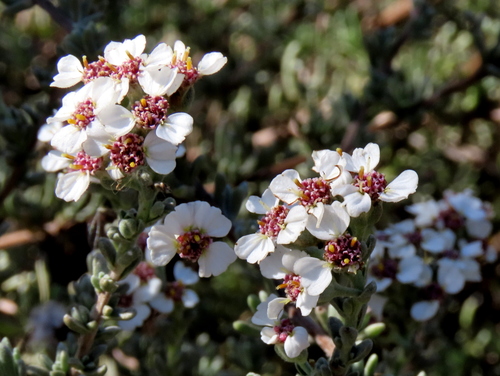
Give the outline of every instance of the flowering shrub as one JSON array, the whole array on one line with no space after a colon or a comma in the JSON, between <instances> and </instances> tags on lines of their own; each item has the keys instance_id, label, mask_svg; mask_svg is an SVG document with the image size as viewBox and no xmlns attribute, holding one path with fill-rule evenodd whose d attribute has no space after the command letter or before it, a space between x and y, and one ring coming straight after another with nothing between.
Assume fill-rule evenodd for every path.
<instances>
[{"instance_id":1,"label":"flowering shrub","mask_svg":"<svg viewBox=\"0 0 500 376\"><path fill-rule=\"evenodd\" d=\"M372 376L379 375L497 374L499 365L497 332L498 269L496 221L496 127L498 94L494 84L498 71L498 21L492 16L463 11L464 3L400 0L382 11L356 2L269 2L265 6L227 2L193 2L157 4L148 0L119 4L92 2L36 2L40 8L16 0L6 2L5 15L29 8L12 22L20 29L25 15L42 11L68 32L64 38L37 29L31 38L45 44L20 81L5 56L15 59L33 52L0 54L0 87L12 73L11 86L22 80L37 96L18 107L21 94L9 86L0 105L0 203L0 290L0 373L11 376L228 375ZM143 13L166 22L156 46L142 34L122 41L122 35L144 30L157 35L156 26L137 22ZM434 44L422 55L410 55L426 39ZM450 62L463 60L462 51L476 57L460 68ZM457 77L473 65L477 66L466 78ZM432 75L419 77L431 64ZM322 44L323 35L336 44ZM215 16L210 28L204 20ZM0 47L11 46L11 36Z\"/></svg>"}]
</instances>

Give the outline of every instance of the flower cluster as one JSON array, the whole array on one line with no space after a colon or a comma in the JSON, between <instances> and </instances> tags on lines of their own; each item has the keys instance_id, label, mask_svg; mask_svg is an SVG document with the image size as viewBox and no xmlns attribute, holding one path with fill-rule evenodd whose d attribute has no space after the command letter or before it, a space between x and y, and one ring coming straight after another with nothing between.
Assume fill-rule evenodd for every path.
<instances>
[{"instance_id":1,"label":"flower cluster","mask_svg":"<svg viewBox=\"0 0 500 376\"><path fill-rule=\"evenodd\" d=\"M128 320L119 321L118 324L122 329L130 331L142 326L145 320L150 317L153 309L160 313L167 314L171 313L174 309L176 303L180 303L187 308L192 308L198 303L199 299L198 295L192 290L185 287L194 284L199 280L197 273L183 264L180 260L174 266L173 274L174 272L175 281L163 283L156 275L154 267L149 262L142 262L135 268L135 270L119 283L123 284L127 284L128 288L124 295L121 296L117 307L124 308L132 308L136 313L134 317Z\"/></svg>"},{"instance_id":2,"label":"flower cluster","mask_svg":"<svg viewBox=\"0 0 500 376\"><path fill-rule=\"evenodd\" d=\"M166 175L175 168L179 145L192 130L194 120L188 113L173 111L169 98L180 90L186 90L202 76L215 73L223 67L227 60L220 52L213 52L204 56L197 67L193 66L189 52L182 42L177 41L173 48L161 42L150 54L144 53L146 39L142 34L133 39L109 43L104 50L104 56L91 63L83 56L83 64L73 55L62 57L58 64L58 72L51 86L67 88L82 82L82 87L65 95L62 100L62 107L51 117L47 119L47 125L42 128L39 138L44 141L49 141L54 148L42 161L42 166L48 171L64 171L59 177L55 195L67 201L77 201L86 190L91 182L99 182L104 170L112 179L119 180L146 166L158 174Z\"/></svg>"},{"instance_id":3,"label":"flower cluster","mask_svg":"<svg viewBox=\"0 0 500 376\"><path fill-rule=\"evenodd\" d=\"M307 316L317 304L320 296L333 281L333 272L355 274L366 262L361 243L350 227L351 219L368 212L382 201L395 202L405 199L417 189L418 177L414 171L406 170L389 185L383 174L374 170L379 161L380 153L378 145L371 143L364 148L355 149L352 156L340 150L321 150L312 153L313 169L320 176L302 179L296 170L287 170L273 179L261 197L251 196L245 206L251 212L262 216L257 222L259 229L257 233L246 235L239 239L235 246L236 255L250 263L258 263L264 277L283 281L276 287L283 292L284 297L276 297L266 302L267 320L276 320L286 304L291 303L301 310L302 315ZM263 340L267 343L277 343L279 337L271 336L271 329L264 329ZM308 239L308 245L321 246L314 256L308 253L303 245L304 239ZM301 349L305 347L296 345Z\"/></svg>"},{"instance_id":4,"label":"flower cluster","mask_svg":"<svg viewBox=\"0 0 500 376\"><path fill-rule=\"evenodd\" d=\"M377 245L371 256L370 278L376 282L379 292L385 292L394 281L418 287L421 299L411 307L411 315L415 320L424 321L433 317L438 311L440 304L447 294L456 294L464 288L466 282L477 282L481 280L481 263L490 263L496 260L496 250L486 241L492 230L491 218L493 214L491 206L473 195L472 191L466 190L459 193L448 191L444 193L444 198L438 201L432 200L407 206L407 211L416 217L412 219L405 220L377 233ZM382 312L384 297L376 295L372 305L376 312Z\"/></svg>"}]
</instances>

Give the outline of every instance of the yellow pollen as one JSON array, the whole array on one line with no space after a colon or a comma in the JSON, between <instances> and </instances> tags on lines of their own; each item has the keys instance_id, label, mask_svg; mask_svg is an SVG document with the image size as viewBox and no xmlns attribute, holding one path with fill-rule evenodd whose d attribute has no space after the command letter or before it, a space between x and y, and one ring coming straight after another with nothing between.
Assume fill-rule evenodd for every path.
<instances>
[{"instance_id":1,"label":"yellow pollen","mask_svg":"<svg viewBox=\"0 0 500 376\"><path fill-rule=\"evenodd\" d=\"M191 57L188 57L186 63L186 69L189 70L193 69L193 66Z\"/></svg>"},{"instance_id":2,"label":"yellow pollen","mask_svg":"<svg viewBox=\"0 0 500 376\"><path fill-rule=\"evenodd\" d=\"M334 251L335 253L335 246L333 244L329 244L328 247L328 251L333 253Z\"/></svg>"},{"instance_id":3,"label":"yellow pollen","mask_svg":"<svg viewBox=\"0 0 500 376\"><path fill-rule=\"evenodd\" d=\"M263 225L266 223L263 221L257 221L258 225L262 226Z\"/></svg>"},{"instance_id":4,"label":"yellow pollen","mask_svg":"<svg viewBox=\"0 0 500 376\"><path fill-rule=\"evenodd\" d=\"M108 149L112 149L112 145L106 144L103 146Z\"/></svg>"},{"instance_id":5,"label":"yellow pollen","mask_svg":"<svg viewBox=\"0 0 500 376\"><path fill-rule=\"evenodd\" d=\"M367 176L367 182L369 187L373 186L372 185L372 176Z\"/></svg>"},{"instance_id":6,"label":"yellow pollen","mask_svg":"<svg viewBox=\"0 0 500 376\"><path fill-rule=\"evenodd\" d=\"M125 139L123 142L126 146L127 145L133 142L132 138L128 137L130 138Z\"/></svg>"},{"instance_id":7,"label":"yellow pollen","mask_svg":"<svg viewBox=\"0 0 500 376\"><path fill-rule=\"evenodd\" d=\"M351 261L347 258L346 258L343 260L345 264L349 264L350 262Z\"/></svg>"},{"instance_id":8,"label":"yellow pollen","mask_svg":"<svg viewBox=\"0 0 500 376\"><path fill-rule=\"evenodd\" d=\"M340 148L337 148L336 150L338 154L342 156L343 152L344 151Z\"/></svg>"},{"instance_id":9,"label":"yellow pollen","mask_svg":"<svg viewBox=\"0 0 500 376\"><path fill-rule=\"evenodd\" d=\"M84 55L82 58L84 67L87 69L88 68L88 64L87 57Z\"/></svg>"},{"instance_id":10,"label":"yellow pollen","mask_svg":"<svg viewBox=\"0 0 500 376\"><path fill-rule=\"evenodd\" d=\"M79 170L83 168L83 166L82 165L78 165L70 164L69 168L70 167L72 169Z\"/></svg>"},{"instance_id":11,"label":"yellow pollen","mask_svg":"<svg viewBox=\"0 0 500 376\"><path fill-rule=\"evenodd\" d=\"M297 186L302 187L302 183L297 179L294 179L294 182Z\"/></svg>"},{"instance_id":12,"label":"yellow pollen","mask_svg":"<svg viewBox=\"0 0 500 376\"><path fill-rule=\"evenodd\" d=\"M351 240L351 247L354 247L357 241L357 237L353 237Z\"/></svg>"},{"instance_id":13,"label":"yellow pollen","mask_svg":"<svg viewBox=\"0 0 500 376\"><path fill-rule=\"evenodd\" d=\"M186 62L189 56L190 52L190 47L187 47L184 52L183 54L182 61L185 62Z\"/></svg>"},{"instance_id":14,"label":"yellow pollen","mask_svg":"<svg viewBox=\"0 0 500 376\"><path fill-rule=\"evenodd\" d=\"M309 195L308 197L304 192L301 192L300 195L302 199L306 200L306 201L310 199Z\"/></svg>"},{"instance_id":15,"label":"yellow pollen","mask_svg":"<svg viewBox=\"0 0 500 376\"><path fill-rule=\"evenodd\" d=\"M69 119L66 121L70 124L74 124L72 125L76 124L76 120L74 119Z\"/></svg>"},{"instance_id":16,"label":"yellow pollen","mask_svg":"<svg viewBox=\"0 0 500 376\"><path fill-rule=\"evenodd\" d=\"M177 53L175 50L174 53L172 57L172 63L174 66L177 62Z\"/></svg>"},{"instance_id":17,"label":"yellow pollen","mask_svg":"<svg viewBox=\"0 0 500 376\"><path fill-rule=\"evenodd\" d=\"M61 156L65 158L73 160L74 158L75 160L75 157L71 155L64 153L62 153Z\"/></svg>"},{"instance_id":18,"label":"yellow pollen","mask_svg":"<svg viewBox=\"0 0 500 376\"><path fill-rule=\"evenodd\" d=\"M288 284L284 283L279 285L275 288L278 290L278 289L282 289L287 287L287 285Z\"/></svg>"},{"instance_id":19,"label":"yellow pollen","mask_svg":"<svg viewBox=\"0 0 500 376\"><path fill-rule=\"evenodd\" d=\"M79 121L83 121L87 120L87 117L81 114L75 114L76 119L81 120Z\"/></svg>"},{"instance_id":20,"label":"yellow pollen","mask_svg":"<svg viewBox=\"0 0 500 376\"><path fill-rule=\"evenodd\" d=\"M141 105L144 107L148 106L147 105L147 102L145 98L142 98L140 101Z\"/></svg>"},{"instance_id":21,"label":"yellow pollen","mask_svg":"<svg viewBox=\"0 0 500 376\"><path fill-rule=\"evenodd\" d=\"M134 162L130 162L129 166L133 168L136 167L136 163Z\"/></svg>"},{"instance_id":22,"label":"yellow pollen","mask_svg":"<svg viewBox=\"0 0 500 376\"><path fill-rule=\"evenodd\" d=\"M202 239L201 238L200 236L196 234L195 236L194 234L194 239L197 243L198 242Z\"/></svg>"}]
</instances>

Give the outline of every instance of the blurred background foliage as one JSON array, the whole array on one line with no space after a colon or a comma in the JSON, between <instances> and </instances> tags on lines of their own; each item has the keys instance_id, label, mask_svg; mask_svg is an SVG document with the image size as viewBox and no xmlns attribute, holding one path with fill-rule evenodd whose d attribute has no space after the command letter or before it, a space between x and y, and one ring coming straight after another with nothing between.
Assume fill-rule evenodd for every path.
<instances>
[{"instance_id":1,"label":"blurred background foliage","mask_svg":"<svg viewBox=\"0 0 500 376\"><path fill-rule=\"evenodd\" d=\"M66 204L54 196L55 175L44 173L38 162L48 149L36 141L37 130L59 105L65 90L49 88L59 58L68 54L96 59L107 43L146 34L149 52L160 41L173 45L178 38L190 47L195 64L206 52L219 51L228 57L228 64L218 74L199 81L189 111L195 120L195 131L187 138L187 154L174 173L180 181L196 181L209 193L213 190L216 170L231 188L247 180L250 193L260 195L274 176L287 168L296 168L304 176L311 175L311 150L342 147L346 152L374 140L382 146L381 170L391 179L405 168L417 170L421 181L413 202L430 197L440 198L444 189L461 190L469 186L499 213L500 155L500 6L497 0L179 0L164 1L142 0L107 1L103 0L2 0L0 30L0 227L0 335L21 346L27 358L39 351L54 354L55 343L34 335L39 318L34 312L52 309L53 299L64 305L70 300L65 286L86 271L85 258L90 249L86 225L103 201L96 192L75 203ZM257 336L245 336L233 330L232 321L250 317L245 297L265 287L257 267L237 261L225 275L198 283L201 302L194 310L179 312L156 323L166 338L154 337L146 326L141 336L118 337L122 347L106 356L110 375L144 375L147 363L163 363L159 368L173 375L243 375L250 370L265 375L293 374L293 368L279 361L271 347L263 344ZM394 309L388 331L377 340L375 350L382 356L380 371L396 375L414 375L422 368L429 375L500 375L500 268L498 264L483 269L484 280L455 295L446 314L426 324L405 325L410 319ZM381 227L405 217L404 203L386 211ZM243 213L235 223L234 239L252 230L250 220ZM68 332L56 322L50 338L64 339ZM310 357L320 356L319 348L312 348ZM499 237L494 235L491 241L498 249ZM496 215L493 226L497 232L500 224Z\"/></svg>"}]
</instances>

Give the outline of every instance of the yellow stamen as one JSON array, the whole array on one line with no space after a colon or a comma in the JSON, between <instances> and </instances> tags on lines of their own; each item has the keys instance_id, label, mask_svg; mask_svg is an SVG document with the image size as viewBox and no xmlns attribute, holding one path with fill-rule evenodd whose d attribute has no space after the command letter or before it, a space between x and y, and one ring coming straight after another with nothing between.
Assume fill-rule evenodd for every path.
<instances>
[{"instance_id":1,"label":"yellow stamen","mask_svg":"<svg viewBox=\"0 0 500 376\"><path fill-rule=\"evenodd\" d=\"M188 57L189 57L190 49L190 47L187 47L184 52L182 59L183 62L186 62Z\"/></svg>"},{"instance_id":2,"label":"yellow stamen","mask_svg":"<svg viewBox=\"0 0 500 376\"><path fill-rule=\"evenodd\" d=\"M81 165L77 165L71 164L68 166L72 169L78 170L83 169L83 166Z\"/></svg>"},{"instance_id":3,"label":"yellow stamen","mask_svg":"<svg viewBox=\"0 0 500 376\"><path fill-rule=\"evenodd\" d=\"M61 156L65 158L73 160L74 158L75 160L75 157L71 155L64 153L62 153Z\"/></svg>"},{"instance_id":4,"label":"yellow stamen","mask_svg":"<svg viewBox=\"0 0 500 376\"><path fill-rule=\"evenodd\" d=\"M262 226L266 223L264 221L257 221L258 225Z\"/></svg>"},{"instance_id":5,"label":"yellow stamen","mask_svg":"<svg viewBox=\"0 0 500 376\"><path fill-rule=\"evenodd\" d=\"M142 98L140 101L141 105L144 107L148 106L147 105L147 102L145 98Z\"/></svg>"},{"instance_id":6,"label":"yellow stamen","mask_svg":"<svg viewBox=\"0 0 500 376\"><path fill-rule=\"evenodd\" d=\"M82 58L84 67L87 69L88 69L88 64L87 57L84 55Z\"/></svg>"},{"instance_id":7,"label":"yellow stamen","mask_svg":"<svg viewBox=\"0 0 500 376\"><path fill-rule=\"evenodd\" d=\"M358 174L361 179L363 179L364 175L364 166L362 166L359 171L359 174Z\"/></svg>"},{"instance_id":8,"label":"yellow stamen","mask_svg":"<svg viewBox=\"0 0 500 376\"><path fill-rule=\"evenodd\" d=\"M347 258L346 258L343 260L345 264L349 264L350 262L351 261Z\"/></svg>"},{"instance_id":9,"label":"yellow stamen","mask_svg":"<svg viewBox=\"0 0 500 376\"><path fill-rule=\"evenodd\" d=\"M133 168L137 167L136 166L136 163L134 162L130 162L129 166Z\"/></svg>"},{"instance_id":10,"label":"yellow stamen","mask_svg":"<svg viewBox=\"0 0 500 376\"><path fill-rule=\"evenodd\" d=\"M275 288L278 289L282 289L287 287L287 285L288 284L284 283L279 285Z\"/></svg>"},{"instance_id":11,"label":"yellow stamen","mask_svg":"<svg viewBox=\"0 0 500 376\"><path fill-rule=\"evenodd\" d=\"M108 68L112 70L112 71L116 73L118 72L117 68L113 65L106 61L105 63Z\"/></svg>"},{"instance_id":12,"label":"yellow stamen","mask_svg":"<svg viewBox=\"0 0 500 376\"><path fill-rule=\"evenodd\" d=\"M202 239L201 238L199 235L195 234L194 236L194 240L197 242L198 242Z\"/></svg>"},{"instance_id":13,"label":"yellow stamen","mask_svg":"<svg viewBox=\"0 0 500 376\"><path fill-rule=\"evenodd\" d=\"M328 247L328 251L332 253L335 252L335 246L333 244L329 244Z\"/></svg>"},{"instance_id":14,"label":"yellow stamen","mask_svg":"<svg viewBox=\"0 0 500 376\"><path fill-rule=\"evenodd\" d=\"M357 241L357 237L353 237L351 240L351 247L354 247Z\"/></svg>"},{"instance_id":15,"label":"yellow stamen","mask_svg":"<svg viewBox=\"0 0 500 376\"><path fill-rule=\"evenodd\" d=\"M177 62L177 53L175 50L174 53L172 57L172 63L174 66Z\"/></svg>"},{"instance_id":16,"label":"yellow stamen","mask_svg":"<svg viewBox=\"0 0 500 376\"><path fill-rule=\"evenodd\" d=\"M294 179L294 182L297 186L302 187L302 183L297 179Z\"/></svg>"},{"instance_id":17,"label":"yellow stamen","mask_svg":"<svg viewBox=\"0 0 500 376\"><path fill-rule=\"evenodd\" d=\"M134 56L129 53L131 52L127 51L126 52L127 56L132 60L134 59Z\"/></svg>"},{"instance_id":18,"label":"yellow stamen","mask_svg":"<svg viewBox=\"0 0 500 376\"><path fill-rule=\"evenodd\" d=\"M76 119L81 120L79 121L83 121L87 120L87 117L81 114L75 114Z\"/></svg>"},{"instance_id":19,"label":"yellow stamen","mask_svg":"<svg viewBox=\"0 0 500 376\"><path fill-rule=\"evenodd\" d=\"M127 145L131 143L132 141L133 143L132 137L131 139L130 137L126 139L122 142L126 145Z\"/></svg>"},{"instance_id":20,"label":"yellow stamen","mask_svg":"<svg viewBox=\"0 0 500 376\"><path fill-rule=\"evenodd\" d=\"M367 182L369 187L373 186L372 185L372 176L367 176Z\"/></svg>"},{"instance_id":21,"label":"yellow stamen","mask_svg":"<svg viewBox=\"0 0 500 376\"><path fill-rule=\"evenodd\" d=\"M76 124L76 120L74 119L69 119L66 121L70 124L74 124L72 125Z\"/></svg>"},{"instance_id":22,"label":"yellow stamen","mask_svg":"<svg viewBox=\"0 0 500 376\"><path fill-rule=\"evenodd\" d=\"M186 63L186 69L189 70L193 69L193 66L191 57L188 57Z\"/></svg>"},{"instance_id":23,"label":"yellow stamen","mask_svg":"<svg viewBox=\"0 0 500 376\"><path fill-rule=\"evenodd\" d=\"M112 145L106 144L103 146L108 149L112 149Z\"/></svg>"},{"instance_id":24,"label":"yellow stamen","mask_svg":"<svg viewBox=\"0 0 500 376\"><path fill-rule=\"evenodd\" d=\"M342 156L343 152L344 151L340 148L337 148L336 150L338 154Z\"/></svg>"}]
</instances>

